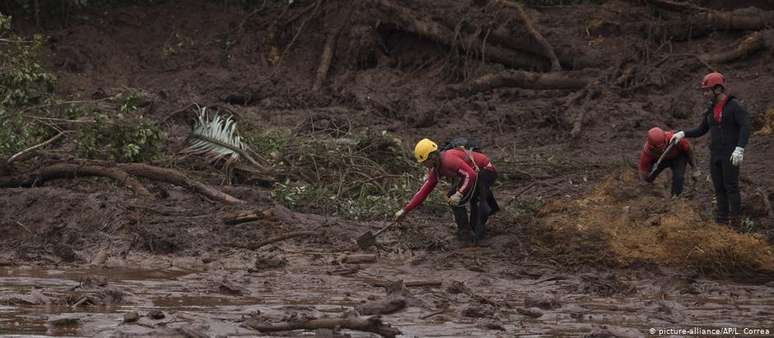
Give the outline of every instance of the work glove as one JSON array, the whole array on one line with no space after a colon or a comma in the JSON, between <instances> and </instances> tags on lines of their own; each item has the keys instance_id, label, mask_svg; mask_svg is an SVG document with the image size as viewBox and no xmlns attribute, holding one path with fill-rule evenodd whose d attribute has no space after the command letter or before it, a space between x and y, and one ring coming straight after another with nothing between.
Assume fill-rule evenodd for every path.
<instances>
[{"instance_id":1,"label":"work glove","mask_svg":"<svg viewBox=\"0 0 774 338\"><path fill-rule=\"evenodd\" d=\"M740 165L743 159L744 148L740 147L737 146L733 152L730 158L732 165L736 166Z\"/></svg>"},{"instance_id":2,"label":"work glove","mask_svg":"<svg viewBox=\"0 0 774 338\"><path fill-rule=\"evenodd\" d=\"M679 131L674 134L673 135L670 140L670 143L675 143L679 142L685 137L685 133L683 131Z\"/></svg>"},{"instance_id":3,"label":"work glove","mask_svg":"<svg viewBox=\"0 0 774 338\"><path fill-rule=\"evenodd\" d=\"M395 222L399 222L404 218L405 214L405 213L404 209L399 209L394 215L394 220Z\"/></svg>"},{"instance_id":4,"label":"work glove","mask_svg":"<svg viewBox=\"0 0 774 338\"><path fill-rule=\"evenodd\" d=\"M449 197L448 202L449 205L452 206L458 206L463 197L463 194L460 192L458 191L453 194L453 195Z\"/></svg>"}]
</instances>

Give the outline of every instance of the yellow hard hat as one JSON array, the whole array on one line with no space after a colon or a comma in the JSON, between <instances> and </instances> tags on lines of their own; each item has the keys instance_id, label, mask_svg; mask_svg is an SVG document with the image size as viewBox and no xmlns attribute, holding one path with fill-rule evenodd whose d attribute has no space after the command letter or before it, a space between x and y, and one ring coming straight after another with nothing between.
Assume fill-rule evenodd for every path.
<instances>
[{"instance_id":1,"label":"yellow hard hat","mask_svg":"<svg viewBox=\"0 0 774 338\"><path fill-rule=\"evenodd\" d=\"M427 160L430 154L438 150L438 147L436 143L426 138L421 140L416 144L415 149L415 156L418 162L422 163Z\"/></svg>"}]
</instances>

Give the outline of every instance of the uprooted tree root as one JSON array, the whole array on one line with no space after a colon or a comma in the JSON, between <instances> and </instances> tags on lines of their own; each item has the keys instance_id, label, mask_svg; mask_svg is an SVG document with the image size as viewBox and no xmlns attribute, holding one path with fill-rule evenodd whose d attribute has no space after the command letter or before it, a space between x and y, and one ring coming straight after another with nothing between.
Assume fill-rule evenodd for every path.
<instances>
[{"instance_id":1,"label":"uprooted tree root","mask_svg":"<svg viewBox=\"0 0 774 338\"><path fill-rule=\"evenodd\" d=\"M774 249L756 235L738 233L726 226L702 219L694 205L683 199L673 201L655 188L638 184L634 173L628 171L609 177L590 194L575 200L550 202L540 212L542 220L531 235L533 246L539 254L563 264L574 265L598 265L623 267L638 263L646 263L693 268L706 273L725 274L774 270Z\"/></svg>"}]
</instances>

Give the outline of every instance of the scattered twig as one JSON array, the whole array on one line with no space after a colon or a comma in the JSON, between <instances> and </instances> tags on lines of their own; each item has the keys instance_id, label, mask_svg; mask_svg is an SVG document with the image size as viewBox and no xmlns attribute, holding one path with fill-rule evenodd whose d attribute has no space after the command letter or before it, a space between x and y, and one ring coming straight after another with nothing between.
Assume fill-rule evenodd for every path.
<instances>
[{"instance_id":1,"label":"scattered twig","mask_svg":"<svg viewBox=\"0 0 774 338\"><path fill-rule=\"evenodd\" d=\"M509 1L500 0L500 2L510 7L515 8L522 22L527 30L541 46L545 55L547 55L551 63L551 70L556 72L561 70L561 66L553 48L550 44L537 29L535 29L530 19L524 10L521 4Z\"/></svg>"},{"instance_id":2,"label":"scattered twig","mask_svg":"<svg viewBox=\"0 0 774 338\"><path fill-rule=\"evenodd\" d=\"M444 309L442 310L438 310L440 311L433 312L427 315L421 316L420 319L424 320L432 317L437 315L445 313L448 309Z\"/></svg>"},{"instance_id":3,"label":"scattered twig","mask_svg":"<svg viewBox=\"0 0 774 338\"><path fill-rule=\"evenodd\" d=\"M27 232L31 234L34 234L28 227L19 221L16 221L16 224L20 226L22 228Z\"/></svg>"}]
</instances>

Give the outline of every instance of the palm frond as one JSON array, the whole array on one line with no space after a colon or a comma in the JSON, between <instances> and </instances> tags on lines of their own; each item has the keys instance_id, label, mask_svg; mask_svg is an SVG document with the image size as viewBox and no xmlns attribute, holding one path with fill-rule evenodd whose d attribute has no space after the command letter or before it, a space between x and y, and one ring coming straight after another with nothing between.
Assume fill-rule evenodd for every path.
<instances>
[{"instance_id":1,"label":"palm frond","mask_svg":"<svg viewBox=\"0 0 774 338\"><path fill-rule=\"evenodd\" d=\"M229 163L237 162L243 157L260 168L260 166L254 159L249 156L247 152L249 149L247 145L243 143L237 131L236 121L229 117L224 118L216 112L212 115L208 114L206 107L199 107L197 104L198 114L196 122L190 135L187 142L187 147L181 151L187 154L202 155L214 162L224 159Z\"/></svg>"}]
</instances>

